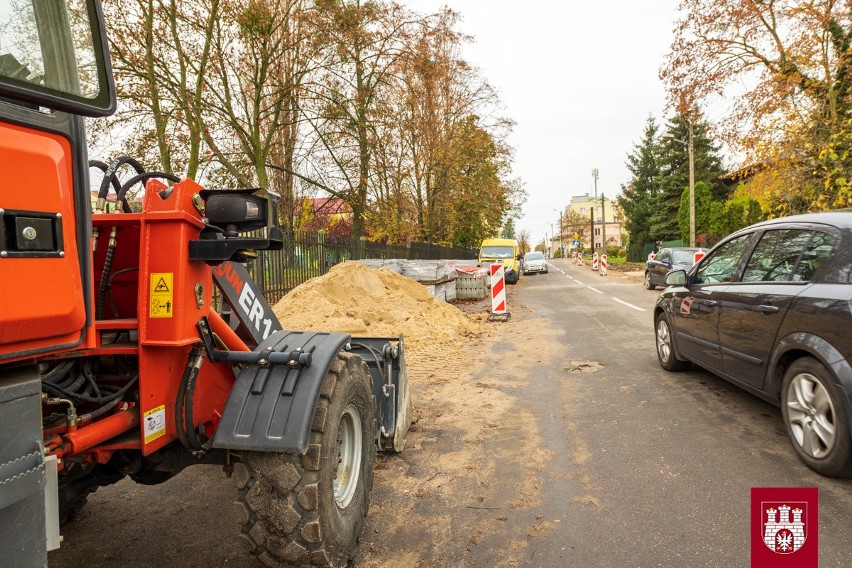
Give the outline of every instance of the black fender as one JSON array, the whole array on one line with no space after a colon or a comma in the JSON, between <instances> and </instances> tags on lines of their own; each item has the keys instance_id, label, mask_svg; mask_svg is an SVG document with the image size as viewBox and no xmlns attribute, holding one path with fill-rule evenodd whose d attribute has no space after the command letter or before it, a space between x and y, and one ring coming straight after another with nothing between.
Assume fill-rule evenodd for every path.
<instances>
[{"instance_id":1,"label":"black fender","mask_svg":"<svg viewBox=\"0 0 852 568\"><path fill-rule=\"evenodd\" d=\"M779 340L770 360L766 378L766 382L771 381L771 388L768 392L772 395L771 402L779 406L783 403L783 399L779 399L775 395L776 390L780 390L783 378L778 371L779 364L784 355L793 350L804 351L817 360L831 372L836 379L836 383L841 392L845 394L842 402L847 416L852 416L852 401L849 396L852 391L852 366L845 356L830 343L821 337L811 333L803 332L794 332ZM852 420L848 425L850 433L852 433Z\"/></svg>"},{"instance_id":2,"label":"black fender","mask_svg":"<svg viewBox=\"0 0 852 568\"><path fill-rule=\"evenodd\" d=\"M251 353L258 362L246 365L237 376L213 439L213 448L258 451L291 452L306 453L314 410L325 375L338 353L350 340L350 335L341 333L327 333L283 330L274 332Z\"/></svg>"}]
</instances>

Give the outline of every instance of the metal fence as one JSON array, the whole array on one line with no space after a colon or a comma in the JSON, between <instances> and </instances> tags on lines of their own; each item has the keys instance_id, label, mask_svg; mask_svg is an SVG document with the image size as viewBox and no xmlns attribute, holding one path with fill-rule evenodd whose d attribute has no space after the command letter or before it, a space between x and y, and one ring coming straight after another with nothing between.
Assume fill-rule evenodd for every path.
<instances>
[{"instance_id":1,"label":"metal fence","mask_svg":"<svg viewBox=\"0 0 852 568\"><path fill-rule=\"evenodd\" d=\"M477 258L477 250L415 242L405 246L372 242L362 239L355 241L347 237L333 237L322 232L295 232L285 235L283 249L275 251L261 251L257 259L247 265L249 273L262 289L269 303L273 304L295 287L312 278L325 274L332 266L348 260L369 259L409 259L432 260L449 259L468 260Z\"/></svg>"}]
</instances>

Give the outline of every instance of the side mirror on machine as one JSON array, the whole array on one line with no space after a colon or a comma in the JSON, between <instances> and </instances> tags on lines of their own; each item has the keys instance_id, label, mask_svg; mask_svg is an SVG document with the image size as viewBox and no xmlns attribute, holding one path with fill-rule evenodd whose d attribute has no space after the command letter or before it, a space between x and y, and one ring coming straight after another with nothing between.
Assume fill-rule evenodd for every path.
<instances>
[{"instance_id":1,"label":"side mirror on machine","mask_svg":"<svg viewBox=\"0 0 852 568\"><path fill-rule=\"evenodd\" d=\"M668 273L665 278L665 282L667 286L682 286L686 284L686 272L680 268L679 270L675 270Z\"/></svg>"}]
</instances>

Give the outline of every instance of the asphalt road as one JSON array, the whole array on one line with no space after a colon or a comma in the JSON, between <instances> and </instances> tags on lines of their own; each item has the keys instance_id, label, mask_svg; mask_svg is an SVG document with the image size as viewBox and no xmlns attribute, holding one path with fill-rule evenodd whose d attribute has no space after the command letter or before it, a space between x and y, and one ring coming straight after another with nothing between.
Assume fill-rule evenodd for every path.
<instances>
[{"instance_id":1,"label":"asphalt road","mask_svg":"<svg viewBox=\"0 0 852 568\"><path fill-rule=\"evenodd\" d=\"M541 548L540 559L530 565L573 566L748 566L750 542L750 488L755 487L819 487L820 567L852 565L848 543L848 516L852 508L851 482L826 479L800 464L784 434L780 410L699 369L670 374L659 367L654 350L652 307L658 294L635 284L614 283L585 269L557 260L548 275L530 278L515 297L541 314L565 333L565 359L587 360L603 367L594 373L574 373L571 388L560 388L565 361L549 361L540 368L541 380L527 401L545 421L548 433L545 437L559 455L568 456L572 447L585 447L589 457L581 464L569 460L555 467L581 468L580 478L589 479L596 506L581 508L552 507L544 516L567 516L551 535L554 546ZM560 503L561 486L553 483L545 502ZM555 399L560 402L558 415L553 413Z\"/></svg>"},{"instance_id":2,"label":"asphalt road","mask_svg":"<svg viewBox=\"0 0 852 568\"><path fill-rule=\"evenodd\" d=\"M848 513L852 510L852 482L823 478L801 465L786 439L778 409L700 370L668 374L656 362L651 312L657 293L614 276L610 279L557 259L547 275L525 277L508 291L511 322L489 324L494 332L469 352L470 361L447 360L435 353L435 378L415 390L419 419L403 454L379 458L370 514L357 558L357 566L407 568L524 566L561 567L729 567L749 565L751 487L818 486L820 567L849 567ZM231 513L233 490L218 468L198 466L155 488L139 486L127 480L94 493L80 520L65 528L65 545L50 556L50 567L158 567L258 566L242 553Z\"/></svg>"}]
</instances>

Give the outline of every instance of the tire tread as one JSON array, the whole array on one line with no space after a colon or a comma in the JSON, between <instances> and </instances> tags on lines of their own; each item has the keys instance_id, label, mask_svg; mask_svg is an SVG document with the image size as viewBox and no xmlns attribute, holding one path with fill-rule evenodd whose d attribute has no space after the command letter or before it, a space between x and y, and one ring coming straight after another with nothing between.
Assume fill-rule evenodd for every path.
<instances>
[{"instance_id":1,"label":"tire tread","mask_svg":"<svg viewBox=\"0 0 852 568\"><path fill-rule=\"evenodd\" d=\"M359 378L366 383L367 392L373 393L367 366L356 354L340 352L330 366L320 390L311 429L308 450L304 455L279 453L245 452L241 462L235 465L234 480L238 490L237 503L245 509L235 508L235 515L239 521L243 521L247 510L248 522L241 522L243 540L248 542L250 551L262 564L275 568L286 566L310 566L321 565L339 567L346 566L352 551L331 550L324 539L321 517L320 476L323 435L332 417L329 410L344 373L350 374L357 369L363 373ZM370 466L365 473L368 492L372 485L372 457L364 461ZM375 452L375 444L365 447L366 452ZM366 516L368 507L364 507L362 519ZM375 404L370 395L371 407ZM281 524L282 516L287 520Z\"/></svg>"}]
</instances>

